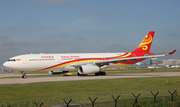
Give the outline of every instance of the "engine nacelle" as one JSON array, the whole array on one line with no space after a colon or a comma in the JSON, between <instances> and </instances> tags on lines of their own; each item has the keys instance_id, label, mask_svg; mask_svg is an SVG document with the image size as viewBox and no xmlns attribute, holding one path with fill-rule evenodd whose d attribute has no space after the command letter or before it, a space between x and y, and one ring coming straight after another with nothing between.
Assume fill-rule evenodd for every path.
<instances>
[{"instance_id":1,"label":"engine nacelle","mask_svg":"<svg viewBox=\"0 0 180 107\"><path fill-rule=\"evenodd\" d=\"M100 71L100 67L99 67L95 65L83 65L78 68L78 73L81 74L85 74L96 73Z\"/></svg>"},{"instance_id":2,"label":"engine nacelle","mask_svg":"<svg viewBox=\"0 0 180 107\"><path fill-rule=\"evenodd\" d=\"M61 74L69 72L70 71L49 71L49 74L53 75L57 74Z\"/></svg>"}]
</instances>

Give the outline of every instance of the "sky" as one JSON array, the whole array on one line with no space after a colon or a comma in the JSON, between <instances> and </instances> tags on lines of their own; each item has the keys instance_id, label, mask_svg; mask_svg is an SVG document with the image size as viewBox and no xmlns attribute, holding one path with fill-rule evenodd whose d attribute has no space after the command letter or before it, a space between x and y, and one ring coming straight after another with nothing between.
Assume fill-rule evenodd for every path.
<instances>
[{"instance_id":1,"label":"sky","mask_svg":"<svg viewBox=\"0 0 180 107\"><path fill-rule=\"evenodd\" d=\"M176 53L170 56L159 58L159 60L166 59L180 59L180 9L180 0L109 0L0 0L0 66L11 57L23 54L38 53L90 53L113 52L130 52L137 48L137 47L149 31L155 31L155 34L151 49L151 52L156 53L170 51L176 49Z\"/></svg>"}]
</instances>

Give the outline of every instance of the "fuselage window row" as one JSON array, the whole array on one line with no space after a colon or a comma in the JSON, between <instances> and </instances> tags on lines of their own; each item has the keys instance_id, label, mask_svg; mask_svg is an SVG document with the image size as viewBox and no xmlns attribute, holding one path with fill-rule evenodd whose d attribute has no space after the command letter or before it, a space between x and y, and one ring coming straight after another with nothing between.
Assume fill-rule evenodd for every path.
<instances>
[{"instance_id":1,"label":"fuselage window row","mask_svg":"<svg viewBox=\"0 0 180 107\"><path fill-rule=\"evenodd\" d=\"M62 58L62 60L73 60L73 58Z\"/></svg>"},{"instance_id":2,"label":"fuselage window row","mask_svg":"<svg viewBox=\"0 0 180 107\"><path fill-rule=\"evenodd\" d=\"M29 61L45 61L54 60L56 59L29 59Z\"/></svg>"}]
</instances>

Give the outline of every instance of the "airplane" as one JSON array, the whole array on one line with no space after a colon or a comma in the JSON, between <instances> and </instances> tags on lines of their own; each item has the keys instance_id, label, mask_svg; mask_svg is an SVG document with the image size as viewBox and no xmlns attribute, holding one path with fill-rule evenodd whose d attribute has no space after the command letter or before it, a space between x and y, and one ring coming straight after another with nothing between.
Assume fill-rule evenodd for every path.
<instances>
[{"instance_id":1,"label":"airplane","mask_svg":"<svg viewBox=\"0 0 180 107\"><path fill-rule=\"evenodd\" d=\"M34 72L45 71L49 71L50 74L56 74L65 73L71 71L77 71L77 75L79 76L84 75L95 73L95 75L106 75L106 72L102 72L101 69L106 68L111 68L119 66L119 67L128 66L144 60L148 58L166 56L173 54L176 50L165 52L155 54L149 52L150 50L154 35L155 31L149 31L148 33L140 44L135 50L131 52L121 53L71 53L51 54L46 54L42 53L38 54L27 54L16 56L11 58L3 64L3 66L9 69L23 72L22 78L27 78L25 71L26 72Z\"/></svg>"}]
</instances>

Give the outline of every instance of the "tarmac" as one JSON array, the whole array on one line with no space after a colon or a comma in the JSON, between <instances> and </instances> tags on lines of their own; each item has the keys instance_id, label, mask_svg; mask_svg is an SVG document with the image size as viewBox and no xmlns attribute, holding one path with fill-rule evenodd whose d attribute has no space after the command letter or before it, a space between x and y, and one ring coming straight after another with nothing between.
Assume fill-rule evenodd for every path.
<instances>
[{"instance_id":1,"label":"tarmac","mask_svg":"<svg viewBox=\"0 0 180 107\"><path fill-rule=\"evenodd\" d=\"M20 78L21 76L21 74L15 74L9 73L11 74L6 74L0 73L0 85L5 84L24 84L33 83L44 82L48 82L65 81L71 81L86 80L90 80L105 79L109 79L126 78L136 78L153 77L157 77L174 76L180 76L180 72L155 72L153 73L130 73L114 74L108 74L105 76L96 76L92 75L86 76L57 76L53 77L55 76L43 77L28 77L30 75L43 75L43 74L26 74L27 76L27 78L25 79ZM18 78L3 78L6 77L13 77L11 76L17 76ZM44 75L48 75L49 74L45 74Z\"/></svg>"}]
</instances>

